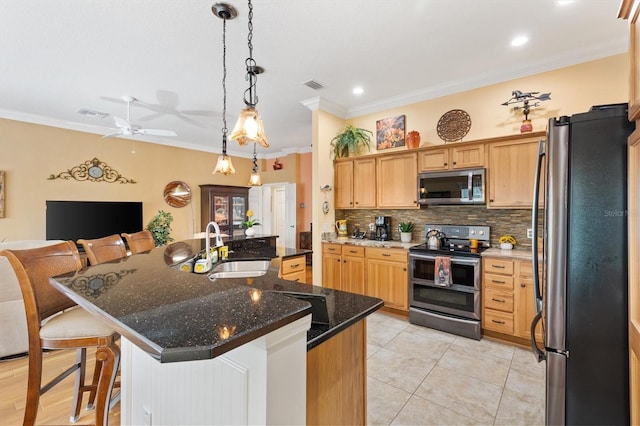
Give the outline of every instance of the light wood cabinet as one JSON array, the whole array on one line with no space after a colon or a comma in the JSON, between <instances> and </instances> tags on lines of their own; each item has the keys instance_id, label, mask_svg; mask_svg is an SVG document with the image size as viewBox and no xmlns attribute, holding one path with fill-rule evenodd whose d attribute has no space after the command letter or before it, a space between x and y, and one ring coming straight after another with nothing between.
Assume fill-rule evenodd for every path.
<instances>
[{"instance_id":1,"label":"light wood cabinet","mask_svg":"<svg viewBox=\"0 0 640 426\"><path fill-rule=\"evenodd\" d=\"M419 163L418 169L422 172L479 167L483 167L485 162L485 144L471 144L447 148L430 148L420 152L418 159Z\"/></svg>"},{"instance_id":2,"label":"light wood cabinet","mask_svg":"<svg viewBox=\"0 0 640 426\"><path fill-rule=\"evenodd\" d=\"M282 279L304 283L306 282L306 255L301 255L297 256L288 257L282 260L279 275Z\"/></svg>"},{"instance_id":3,"label":"light wood cabinet","mask_svg":"<svg viewBox=\"0 0 640 426\"><path fill-rule=\"evenodd\" d=\"M335 188L335 201L336 208L348 209L351 208L376 208L376 193L375 189L376 175L376 162L375 158L363 158L361 159L345 160L335 162L334 167L335 180L334 184Z\"/></svg>"},{"instance_id":4,"label":"light wood cabinet","mask_svg":"<svg viewBox=\"0 0 640 426\"><path fill-rule=\"evenodd\" d=\"M365 254L364 247L350 246L338 244L323 243L323 286L335 289L361 294L365 294Z\"/></svg>"},{"instance_id":5,"label":"light wood cabinet","mask_svg":"<svg viewBox=\"0 0 640 426\"><path fill-rule=\"evenodd\" d=\"M532 207L533 188L539 141L543 138L544 134L509 141L499 142L489 144L488 177L488 198L487 207L506 209L512 208L525 209ZM543 200L541 194L539 202Z\"/></svg>"},{"instance_id":6,"label":"light wood cabinet","mask_svg":"<svg viewBox=\"0 0 640 426\"><path fill-rule=\"evenodd\" d=\"M417 153L407 153L405 154L383 156L377 157L377 208L418 208L417 199Z\"/></svg>"},{"instance_id":7,"label":"light wood cabinet","mask_svg":"<svg viewBox=\"0 0 640 426\"><path fill-rule=\"evenodd\" d=\"M489 330L530 341L530 325L535 315L534 292L531 260L515 260L499 258L483 257L483 277L482 288L483 310L482 326L485 330ZM542 340L542 332L539 322L536 332L536 338L540 343Z\"/></svg>"},{"instance_id":8,"label":"light wood cabinet","mask_svg":"<svg viewBox=\"0 0 640 426\"><path fill-rule=\"evenodd\" d=\"M366 294L373 297L377 297L383 300L386 307L392 308L404 311L408 311L408 267L407 250L401 249L366 247L366 264L367 268L366 287Z\"/></svg>"}]
</instances>

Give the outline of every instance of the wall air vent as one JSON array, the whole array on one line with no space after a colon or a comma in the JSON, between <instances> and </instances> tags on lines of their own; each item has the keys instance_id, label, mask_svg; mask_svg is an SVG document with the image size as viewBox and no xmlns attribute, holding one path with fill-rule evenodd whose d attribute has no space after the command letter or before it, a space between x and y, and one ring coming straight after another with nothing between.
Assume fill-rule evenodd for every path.
<instances>
[{"instance_id":1,"label":"wall air vent","mask_svg":"<svg viewBox=\"0 0 640 426\"><path fill-rule=\"evenodd\" d=\"M303 83L303 84L315 90L319 90L324 88L325 86L318 82L313 80L309 80Z\"/></svg>"}]
</instances>

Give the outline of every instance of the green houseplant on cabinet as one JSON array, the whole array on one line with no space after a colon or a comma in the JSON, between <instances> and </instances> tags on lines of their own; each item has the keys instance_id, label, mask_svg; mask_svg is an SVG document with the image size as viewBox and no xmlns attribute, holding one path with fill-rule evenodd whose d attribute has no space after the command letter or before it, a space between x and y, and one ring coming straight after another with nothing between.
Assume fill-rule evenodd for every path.
<instances>
[{"instance_id":1,"label":"green houseplant on cabinet","mask_svg":"<svg viewBox=\"0 0 640 426\"><path fill-rule=\"evenodd\" d=\"M366 129L354 127L353 125L348 124L332 139L331 143L332 151L334 158L348 157L350 153L357 154L364 146L370 151L370 143L373 133Z\"/></svg>"},{"instance_id":2,"label":"green houseplant on cabinet","mask_svg":"<svg viewBox=\"0 0 640 426\"><path fill-rule=\"evenodd\" d=\"M402 242L406 243L411 242L412 237L412 233L414 226L413 222L401 222L399 225L399 229L400 233L401 241Z\"/></svg>"},{"instance_id":3,"label":"green houseplant on cabinet","mask_svg":"<svg viewBox=\"0 0 640 426\"><path fill-rule=\"evenodd\" d=\"M155 244L157 247L165 245L169 242L173 241L173 238L169 236L171 230L170 225L173 220L173 217L171 213L160 210L148 224L146 229L150 231L153 237Z\"/></svg>"}]
</instances>

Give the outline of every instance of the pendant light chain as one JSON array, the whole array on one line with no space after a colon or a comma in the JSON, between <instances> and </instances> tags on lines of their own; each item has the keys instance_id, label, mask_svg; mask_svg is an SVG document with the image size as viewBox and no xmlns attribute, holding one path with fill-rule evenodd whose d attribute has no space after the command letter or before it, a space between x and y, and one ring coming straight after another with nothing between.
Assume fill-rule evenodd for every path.
<instances>
[{"instance_id":1,"label":"pendant light chain","mask_svg":"<svg viewBox=\"0 0 640 426\"><path fill-rule=\"evenodd\" d=\"M247 75L246 77L249 82L249 87L245 92L245 97L244 101L246 105L254 106L258 103L258 98L256 92L257 75L258 73L255 60L253 58L253 46L252 42L253 36L253 6L251 0L248 0L248 6L249 10L248 15L248 34L247 41L248 39L249 56L245 62L247 69Z\"/></svg>"}]
</instances>

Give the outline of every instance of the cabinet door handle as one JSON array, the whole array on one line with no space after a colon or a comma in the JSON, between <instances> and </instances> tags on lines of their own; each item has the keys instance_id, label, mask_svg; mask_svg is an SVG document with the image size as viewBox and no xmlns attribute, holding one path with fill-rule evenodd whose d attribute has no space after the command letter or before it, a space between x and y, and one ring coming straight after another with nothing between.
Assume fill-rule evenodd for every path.
<instances>
[{"instance_id":1,"label":"cabinet door handle","mask_svg":"<svg viewBox=\"0 0 640 426\"><path fill-rule=\"evenodd\" d=\"M296 268L300 266L300 264L294 264L289 266L291 267L289 268Z\"/></svg>"},{"instance_id":2,"label":"cabinet door handle","mask_svg":"<svg viewBox=\"0 0 640 426\"><path fill-rule=\"evenodd\" d=\"M499 324L505 324L505 322L504 321L500 321L498 320L492 319L492 322Z\"/></svg>"},{"instance_id":3,"label":"cabinet door handle","mask_svg":"<svg viewBox=\"0 0 640 426\"><path fill-rule=\"evenodd\" d=\"M491 279L493 280L490 280L494 283L501 284L505 284L506 282L504 281L500 281Z\"/></svg>"},{"instance_id":4,"label":"cabinet door handle","mask_svg":"<svg viewBox=\"0 0 640 426\"><path fill-rule=\"evenodd\" d=\"M343 263L347 263L347 260L343 260Z\"/></svg>"},{"instance_id":5,"label":"cabinet door handle","mask_svg":"<svg viewBox=\"0 0 640 426\"><path fill-rule=\"evenodd\" d=\"M519 285L523 288L527 287L526 286L526 284L522 283Z\"/></svg>"},{"instance_id":6,"label":"cabinet door handle","mask_svg":"<svg viewBox=\"0 0 640 426\"><path fill-rule=\"evenodd\" d=\"M501 299L492 298L492 300L496 302L505 303L505 300Z\"/></svg>"},{"instance_id":7,"label":"cabinet door handle","mask_svg":"<svg viewBox=\"0 0 640 426\"><path fill-rule=\"evenodd\" d=\"M494 199L489 199L490 202L494 202Z\"/></svg>"},{"instance_id":8,"label":"cabinet door handle","mask_svg":"<svg viewBox=\"0 0 640 426\"><path fill-rule=\"evenodd\" d=\"M327 250L331 251L335 251L337 249L333 248L327 248Z\"/></svg>"},{"instance_id":9,"label":"cabinet door handle","mask_svg":"<svg viewBox=\"0 0 640 426\"><path fill-rule=\"evenodd\" d=\"M456 165L458 163L454 161L453 164L454 165Z\"/></svg>"},{"instance_id":10,"label":"cabinet door handle","mask_svg":"<svg viewBox=\"0 0 640 426\"><path fill-rule=\"evenodd\" d=\"M300 282L300 278L298 278L292 281L298 282L299 280Z\"/></svg>"},{"instance_id":11,"label":"cabinet door handle","mask_svg":"<svg viewBox=\"0 0 640 426\"><path fill-rule=\"evenodd\" d=\"M382 256L389 257L392 255L388 253L382 253Z\"/></svg>"},{"instance_id":12,"label":"cabinet door handle","mask_svg":"<svg viewBox=\"0 0 640 426\"><path fill-rule=\"evenodd\" d=\"M358 252L355 250L351 250L348 252L355 254Z\"/></svg>"},{"instance_id":13,"label":"cabinet door handle","mask_svg":"<svg viewBox=\"0 0 640 426\"><path fill-rule=\"evenodd\" d=\"M501 269L505 269L505 266L499 265L492 265L493 268Z\"/></svg>"}]
</instances>

